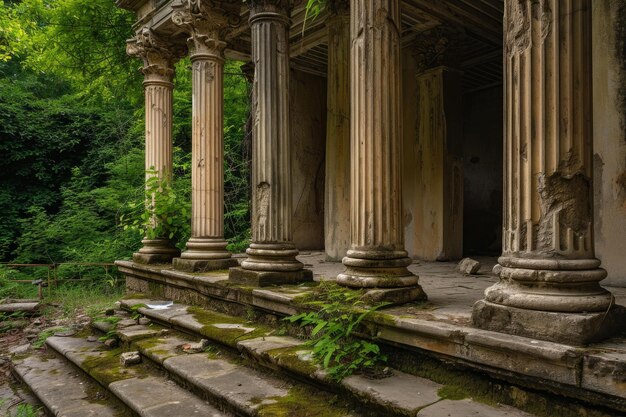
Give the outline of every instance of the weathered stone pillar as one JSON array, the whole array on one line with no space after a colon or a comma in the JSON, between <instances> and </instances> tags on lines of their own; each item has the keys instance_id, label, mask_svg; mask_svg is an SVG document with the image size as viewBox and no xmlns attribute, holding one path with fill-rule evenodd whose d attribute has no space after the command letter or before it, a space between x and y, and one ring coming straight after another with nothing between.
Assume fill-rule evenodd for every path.
<instances>
[{"instance_id":1,"label":"weathered stone pillar","mask_svg":"<svg viewBox=\"0 0 626 417\"><path fill-rule=\"evenodd\" d=\"M607 337L624 325L622 307L614 306L614 296L598 284L607 275L594 255L592 199L591 76L591 0L506 0L505 5L505 175L504 192L503 249L499 262L503 266L499 283L485 290L486 298L474 305L473 322L477 327L554 341L581 344Z\"/></svg>"},{"instance_id":2,"label":"weathered stone pillar","mask_svg":"<svg viewBox=\"0 0 626 417\"><path fill-rule=\"evenodd\" d=\"M253 87L253 143L252 184L252 243L246 252L248 256L242 263L241 268L232 268L228 278L234 282L263 286L312 280L312 271L303 269L303 264L296 259L298 251L292 242L291 164L290 155L289 107L289 49L288 34L290 1L286 0L249 0L252 54L255 71Z\"/></svg>"},{"instance_id":3,"label":"weathered stone pillar","mask_svg":"<svg viewBox=\"0 0 626 417\"><path fill-rule=\"evenodd\" d=\"M401 182L401 124L400 11L400 0L352 0L351 5L351 178L351 245L343 262L347 270L337 277L337 282L345 286L368 289L364 297L367 301L387 301L400 303L426 297L418 283L418 277L406 269L411 263L404 248L403 237Z\"/></svg>"},{"instance_id":4,"label":"weathered stone pillar","mask_svg":"<svg viewBox=\"0 0 626 417\"><path fill-rule=\"evenodd\" d=\"M162 179L171 181L172 177L172 97L174 69L173 67L176 56L173 48L162 41L149 28L143 28L135 37L127 42L127 54L143 58L144 65L142 71L145 77L144 83L145 95L145 158L146 180L155 175ZM137 252L133 254L133 261L140 263L168 263L181 252L165 237L154 239L143 238L143 247Z\"/></svg>"},{"instance_id":5,"label":"weathered stone pillar","mask_svg":"<svg viewBox=\"0 0 626 417\"><path fill-rule=\"evenodd\" d=\"M328 3L329 16L327 20L328 38L327 118L325 180L325 206L324 210L325 228L325 252L328 260L340 261L346 254L350 241L350 54L350 13L348 0L333 0Z\"/></svg>"},{"instance_id":6,"label":"weathered stone pillar","mask_svg":"<svg viewBox=\"0 0 626 417\"><path fill-rule=\"evenodd\" d=\"M463 197L462 130L462 73L458 68L459 49L462 33L451 28L437 27L422 34L415 40L416 56L418 64L417 81L418 90L417 103L417 136L414 148L404 152L411 152L412 163L405 165L405 172L414 177L415 189L406 197L413 213L408 232L413 243L412 252L420 259L435 261L458 259L463 256Z\"/></svg>"},{"instance_id":7,"label":"weathered stone pillar","mask_svg":"<svg viewBox=\"0 0 626 417\"><path fill-rule=\"evenodd\" d=\"M188 1L173 7L173 21L189 33L188 43L192 67L192 192L191 237L186 245L187 250L172 262L176 269L193 272L230 268L237 265L236 261L226 249L227 243L224 237L224 195L223 114L223 77L224 59L223 54L226 44L223 39L230 23L239 19L239 3L213 2L194 0Z\"/></svg>"}]
</instances>

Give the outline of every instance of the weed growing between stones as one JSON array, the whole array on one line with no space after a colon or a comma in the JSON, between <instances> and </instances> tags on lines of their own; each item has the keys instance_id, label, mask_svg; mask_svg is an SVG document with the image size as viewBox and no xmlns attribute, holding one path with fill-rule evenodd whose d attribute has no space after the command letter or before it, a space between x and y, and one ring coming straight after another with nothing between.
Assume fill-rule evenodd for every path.
<instances>
[{"instance_id":1,"label":"weed growing between stones","mask_svg":"<svg viewBox=\"0 0 626 417\"><path fill-rule=\"evenodd\" d=\"M375 343L357 338L353 334L358 328L364 318L388 303L384 303L373 306L369 306L361 300L363 291L349 290L332 283L322 282L312 300L303 303L315 310L298 314L285 318L292 323L299 323L301 327L310 328L310 339L306 344L312 348L312 356L315 362L323 366L327 371L330 378L338 381L356 372L374 373L388 358L381 352L379 346Z\"/></svg>"},{"instance_id":2,"label":"weed growing between stones","mask_svg":"<svg viewBox=\"0 0 626 417\"><path fill-rule=\"evenodd\" d=\"M40 332L36 340L32 343L32 347L38 349L42 348L48 338L59 332L64 332L70 329L66 327L52 327Z\"/></svg>"},{"instance_id":3,"label":"weed growing between stones","mask_svg":"<svg viewBox=\"0 0 626 417\"><path fill-rule=\"evenodd\" d=\"M30 404L19 404L16 409L16 413L13 417L38 417L41 415L40 410L41 412L40 408L35 407Z\"/></svg>"}]
</instances>

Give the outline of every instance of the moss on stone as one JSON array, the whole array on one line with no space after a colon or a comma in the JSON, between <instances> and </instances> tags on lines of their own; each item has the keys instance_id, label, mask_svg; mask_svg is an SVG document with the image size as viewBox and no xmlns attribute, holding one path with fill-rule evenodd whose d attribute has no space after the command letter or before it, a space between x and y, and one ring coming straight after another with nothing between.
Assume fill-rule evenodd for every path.
<instances>
[{"instance_id":1,"label":"moss on stone","mask_svg":"<svg viewBox=\"0 0 626 417\"><path fill-rule=\"evenodd\" d=\"M258 414L261 417L342 417L352 414L348 404L340 404L337 396L310 388L303 386L298 386L290 389L289 393L285 396L272 398L275 402L271 404L263 404L258 407Z\"/></svg>"},{"instance_id":2,"label":"moss on stone","mask_svg":"<svg viewBox=\"0 0 626 417\"><path fill-rule=\"evenodd\" d=\"M318 368L312 361L308 361L301 358L298 353L307 350L302 344L297 346L268 350L266 353L273 361L278 363L285 368L295 373L308 376L316 372Z\"/></svg>"},{"instance_id":3,"label":"moss on stone","mask_svg":"<svg viewBox=\"0 0 626 417\"><path fill-rule=\"evenodd\" d=\"M134 375L121 367L119 358L122 351L120 347L109 351L105 351L103 355L92 356L86 359L81 366L90 376L104 386L108 386L110 383L121 380L132 378Z\"/></svg>"},{"instance_id":4,"label":"moss on stone","mask_svg":"<svg viewBox=\"0 0 626 417\"><path fill-rule=\"evenodd\" d=\"M130 300L141 299L145 299L149 298L146 294L142 293L132 293L124 295L123 300Z\"/></svg>"},{"instance_id":5,"label":"moss on stone","mask_svg":"<svg viewBox=\"0 0 626 417\"><path fill-rule=\"evenodd\" d=\"M468 392L465 388L456 385L446 385L439 389L437 393L439 397L450 400L460 400L471 397Z\"/></svg>"},{"instance_id":6,"label":"moss on stone","mask_svg":"<svg viewBox=\"0 0 626 417\"><path fill-rule=\"evenodd\" d=\"M189 307L187 312L193 316L202 326L200 333L210 339L231 347L236 347L237 342L254 338L265 336L271 329L255 324L248 324L243 318L229 316L204 309L196 307ZM244 329L238 328L221 328L214 326L217 324L235 324L255 329L249 332Z\"/></svg>"}]
</instances>

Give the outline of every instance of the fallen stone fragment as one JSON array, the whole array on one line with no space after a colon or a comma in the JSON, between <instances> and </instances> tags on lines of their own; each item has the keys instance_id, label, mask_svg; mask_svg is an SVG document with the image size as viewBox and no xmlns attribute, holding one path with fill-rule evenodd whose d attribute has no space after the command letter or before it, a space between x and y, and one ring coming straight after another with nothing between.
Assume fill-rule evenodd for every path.
<instances>
[{"instance_id":1,"label":"fallen stone fragment","mask_svg":"<svg viewBox=\"0 0 626 417\"><path fill-rule=\"evenodd\" d=\"M194 343L187 343L182 345L181 348L185 353L187 353L191 354L203 352L205 349L209 347L209 341L206 339L201 339L200 342Z\"/></svg>"},{"instance_id":2,"label":"fallen stone fragment","mask_svg":"<svg viewBox=\"0 0 626 417\"><path fill-rule=\"evenodd\" d=\"M494 274L499 277L502 271L502 266L500 264L496 264L493 268L492 270L493 274Z\"/></svg>"},{"instance_id":3,"label":"fallen stone fragment","mask_svg":"<svg viewBox=\"0 0 626 417\"><path fill-rule=\"evenodd\" d=\"M120 362L122 366L126 367L137 364L141 363L141 357L138 351L133 351L131 352L125 352L120 355Z\"/></svg>"},{"instance_id":4,"label":"fallen stone fragment","mask_svg":"<svg viewBox=\"0 0 626 417\"><path fill-rule=\"evenodd\" d=\"M114 348L118 346L119 342L117 338L110 338L112 339L108 339L103 342L106 347L110 348Z\"/></svg>"},{"instance_id":5,"label":"fallen stone fragment","mask_svg":"<svg viewBox=\"0 0 626 417\"><path fill-rule=\"evenodd\" d=\"M151 322L151 320L145 317L141 317L140 319L139 317L138 323L141 325L149 325Z\"/></svg>"},{"instance_id":6,"label":"fallen stone fragment","mask_svg":"<svg viewBox=\"0 0 626 417\"><path fill-rule=\"evenodd\" d=\"M460 262L458 266L459 271L465 274L476 274L480 268L481 266L480 262L477 261L470 258L465 258L460 261Z\"/></svg>"},{"instance_id":7,"label":"fallen stone fragment","mask_svg":"<svg viewBox=\"0 0 626 417\"><path fill-rule=\"evenodd\" d=\"M88 342L95 342L99 339L95 336L91 335L92 336L88 336L87 339Z\"/></svg>"}]
</instances>

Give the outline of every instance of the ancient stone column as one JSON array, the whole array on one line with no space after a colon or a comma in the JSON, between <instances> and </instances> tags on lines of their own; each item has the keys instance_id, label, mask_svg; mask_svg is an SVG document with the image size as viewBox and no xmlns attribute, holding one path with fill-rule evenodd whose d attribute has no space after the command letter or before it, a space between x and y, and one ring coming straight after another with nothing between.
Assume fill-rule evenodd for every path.
<instances>
[{"instance_id":1,"label":"ancient stone column","mask_svg":"<svg viewBox=\"0 0 626 417\"><path fill-rule=\"evenodd\" d=\"M234 282L263 286L312 280L312 271L303 269L303 264L296 259L298 251L292 242L292 231L291 220L292 212L289 113L289 53L288 30L289 25L288 10L291 2L285 0L249 0L252 56L255 70L253 86L253 147L252 178L252 241L246 252L248 256L242 263L240 268L231 268L229 279Z\"/></svg>"},{"instance_id":2,"label":"ancient stone column","mask_svg":"<svg viewBox=\"0 0 626 417\"><path fill-rule=\"evenodd\" d=\"M473 323L482 328L560 342L582 344L609 336L624 325L623 307L615 306L613 295L598 284L607 275L594 255L592 199L591 74L591 0L506 0L505 5L505 142L503 252L499 260L502 270L499 282L486 290L485 299L474 304Z\"/></svg>"},{"instance_id":3,"label":"ancient stone column","mask_svg":"<svg viewBox=\"0 0 626 417\"><path fill-rule=\"evenodd\" d=\"M333 0L328 3L329 16L327 20L328 36L327 116L324 217L325 223L325 252L328 260L339 261L345 256L350 242L350 29L349 0Z\"/></svg>"},{"instance_id":4,"label":"ancient stone column","mask_svg":"<svg viewBox=\"0 0 626 417\"><path fill-rule=\"evenodd\" d=\"M181 257L174 259L173 264L176 269L192 272L223 269L238 265L236 261L226 249L227 242L224 238L224 173L223 136L223 75L224 61L223 52L226 46L224 35L230 26L229 22L235 22L239 17L239 3L213 2L198 0L189 0L173 7L172 21L187 31L190 36L188 40L189 52L192 64L192 195L191 236Z\"/></svg>"},{"instance_id":5,"label":"ancient stone column","mask_svg":"<svg viewBox=\"0 0 626 417\"><path fill-rule=\"evenodd\" d=\"M404 249L403 237L401 179L401 118L400 7L400 0L353 0L351 4L351 224L351 246L343 260L346 270L336 278L340 285L367 289L364 299L371 301L386 301L400 303L426 297L418 283L418 277L407 270L411 260Z\"/></svg>"},{"instance_id":6,"label":"ancient stone column","mask_svg":"<svg viewBox=\"0 0 626 417\"><path fill-rule=\"evenodd\" d=\"M142 28L135 37L127 42L127 54L143 58L144 65L142 71L145 77L144 81L145 99L145 158L146 180L156 175L161 179L171 181L172 177L172 95L174 70L173 66L177 54L174 47L167 44L159 38L148 28ZM138 252L133 254L133 261L140 263L167 263L181 253L166 236L154 239L143 238L143 246Z\"/></svg>"},{"instance_id":7,"label":"ancient stone column","mask_svg":"<svg viewBox=\"0 0 626 417\"><path fill-rule=\"evenodd\" d=\"M410 148L405 150L405 157L412 158L408 164L405 158L405 174L410 176L416 188L405 199L405 205L409 203L412 214L412 221L407 229L407 248L412 241L412 253L421 260L440 261L459 259L463 254L463 175L462 152L463 131L462 100L462 72L458 69L462 32L451 27L440 26L420 34L414 42L417 62L417 142Z\"/></svg>"}]
</instances>

